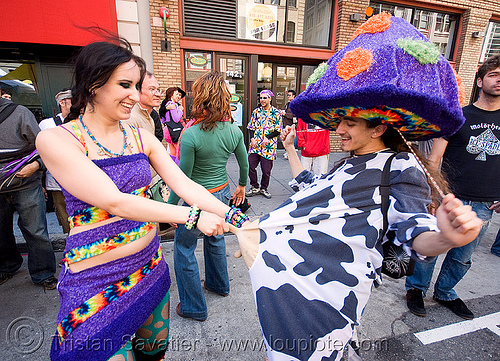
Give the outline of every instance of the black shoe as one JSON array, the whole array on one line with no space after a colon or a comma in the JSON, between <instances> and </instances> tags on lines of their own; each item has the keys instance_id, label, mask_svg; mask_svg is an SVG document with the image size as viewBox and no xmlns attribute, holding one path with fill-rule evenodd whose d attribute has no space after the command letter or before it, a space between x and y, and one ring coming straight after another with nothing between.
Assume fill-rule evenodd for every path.
<instances>
[{"instance_id":1,"label":"black shoe","mask_svg":"<svg viewBox=\"0 0 500 361\"><path fill-rule=\"evenodd\" d=\"M438 303L444 306L460 317L464 318L465 319L470 320L474 318L474 314L470 311L463 301L459 298L449 301L440 300L434 296L433 299Z\"/></svg>"},{"instance_id":2,"label":"black shoe","mask_svg":"<svg viewBox=\"0 0 500 361\"><path fill-rule=\"evenodd\" d=\"M414 314L418 316L422 317L426 316L426 310L424 305L423 296L423 292L419 289L412 288L407 291L406 297L408 309Z\"/></svg>"},{"instance_id":3,"label":"black shoe","mask_svg":"<svg viewBox=\"0 0 500 361\"><path fill-rule=\"evenodd\" d=\"M13 274L12 273L4 272L0 272L0 285L6 282L10 279L13 278Z\"/></svg>"},{"instance_id":4,"label":"black shoe","mask_svg":"<svg viewBox=\"0 0 500 361\"><path fill-rule=\"evenodd\" d=\"M52 276L51 276L38 284L43 286L45 290L52 290L56 289L58 280L57 279L56 277Z\"/></svg>"}]
</instances>

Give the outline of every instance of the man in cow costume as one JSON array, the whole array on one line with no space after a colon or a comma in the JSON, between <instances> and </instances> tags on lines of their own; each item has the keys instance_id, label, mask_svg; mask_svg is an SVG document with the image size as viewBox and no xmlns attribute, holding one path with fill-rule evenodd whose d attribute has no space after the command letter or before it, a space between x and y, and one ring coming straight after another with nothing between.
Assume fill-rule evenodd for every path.
<instances>
[{"instance_id":1,"label":"man in cow costume","mask_svg":"<svg viewBox=\"0 0 500 361\"><path fill-rule=\"evenodd\" d=\"M453 247L467 244L477 236L481 223L469 206L465 206L451 194L446 195L433 216L426 210L431 201L431 190L422 166L408 148L398 130L409 140L422 140L453 134L464 122L459 101L459 86L450 64L418 30L404 20L383 13L371 18L357 30L350 43L317 69L311 80L312 84L291 103L292 112L304 121L338 132L343 150L351 152L351 156L329 173L318 177L304 170L293 147L294 127L287 127L282 134L295 179L291 183L292 188L299 191L274 211L250 225L245 225L238 233L241 251L248 266L257 308L269 360L340 360L368 300L373 284L381 282L383 217L379 190L384 166L391 155L397 153L390 163L390 188L388 217L388 229L395 232L395 243L403 246L414 259L425 262Z\"/></svg>"}]
</instances>

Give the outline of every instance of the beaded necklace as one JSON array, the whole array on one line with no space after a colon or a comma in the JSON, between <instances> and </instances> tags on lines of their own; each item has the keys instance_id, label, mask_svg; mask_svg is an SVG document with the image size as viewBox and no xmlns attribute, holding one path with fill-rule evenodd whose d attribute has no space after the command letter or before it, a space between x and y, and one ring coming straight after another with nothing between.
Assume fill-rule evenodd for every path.
<instances>
[{"instance_id":1,"label":"beaded necklace","mask_svg":"<svg viewBox=\"0 0 500 361\"><path fill-rule=\"evenodd\" d=\"M132 152L132 146L128 141L126 132L120 120L119 122L119 127L123 134L124 138L124 142L123 149L121 153L122 154L111 151L104 146L98 141L96 139L87 126L83 122L82 117L80 115L79 120L85 130L89 136L98 148L97 155L102 156L111 157L109 158L123 156L127 148Z\"/></svg>"}]
</instances>

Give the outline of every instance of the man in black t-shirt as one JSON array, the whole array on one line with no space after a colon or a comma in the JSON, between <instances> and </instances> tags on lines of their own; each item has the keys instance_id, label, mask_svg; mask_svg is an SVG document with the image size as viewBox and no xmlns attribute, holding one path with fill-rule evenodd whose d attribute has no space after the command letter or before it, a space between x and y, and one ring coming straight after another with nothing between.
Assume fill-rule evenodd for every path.
<instances>
[{"instance_id":1,"label":"man in black t-shirt","mask_svg":"<svg viewBox=\"0 0 500 361\"><path fill-rule=\"evenodd\" d=\"M450 137L436 139L428 159L434 167L438 168L442 158L442 169L448 179L451 190L464 204L469 204L483 222L483 226L477 238L465 246L452 249L447 253L434 287L434 300L446 307L459 316L467 320L475 317L452 288L464 277L471 265L471 256L486 231L492 216L493 211L500 212L500 141L500 54L486 60L478 70L477 86L482 89L479 99L474 103L463 108L466 121L459 131ZM423 298L429 287L436 261L429 263L417 263L413 275L406 278L407 304L410 311L419 316L425 316L426 312L424 307Z\"/></svg>"}]
</instances>

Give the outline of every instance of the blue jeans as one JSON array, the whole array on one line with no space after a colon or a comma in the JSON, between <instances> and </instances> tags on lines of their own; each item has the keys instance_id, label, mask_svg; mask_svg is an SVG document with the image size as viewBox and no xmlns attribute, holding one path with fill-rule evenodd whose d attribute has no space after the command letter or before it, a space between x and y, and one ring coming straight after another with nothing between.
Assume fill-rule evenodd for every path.
<instances>
[{"instance_id":1,"label":"blue jeans","mask_svg":"<svg viewBox=\"0 0 500 361\"><path fill-rule=\"evenodd\" d=\"M497 234L496 238L491 248L491 253L495 255L500 257L500 228Z\"/></svg>"},{"instance_id":2,"label":"blue jeans","mask_svg":"<svg viewBox=\"0 0 500 361\"><path fill-rule=\"evenodd\" d=\"M175 234L174 251L174 267L181 306L180 310L183 315L198 319L205 319L207 316L207 308L201 285L198 264L195 255L195 251L197 244L197 239L201 232L197 229L189 230L188 231L183 224L178 226ZM205 278L207 288L221 294L229 293L229 278L227 268L227 261L225 241L223 235L211 236L203 235L204 247ZM221 190L212 194L217 198L228 205L230 197L230 191L229 184Z\"/></svg>"},{"instance_id":3,"label":"blue jeans","mask_svg":"<svg viewBox=\"0 0 500 361\"><path fill-rule=\"evenodd\" d=\"M465 275L471 266L472 262L471 258L474 251L480 242L487 230L493 211L489 209L493 202L478 202L462 200L463 204L469 204L483 222L479 235L470 243L461 247L453 248L447 252L434 287L434 296L441 300L447 301L456 299L459 297L453 289L456 285ZM417 262L412 276L406 277L406 290L413 288L419 289L423 291L424 297L430 285L437 258L433 262L427 263Z\"/></svg>"},{"instance_id":4,"label":"blue jeans","mask_svg":"<svg viewBox=\"0 0 500 361\"><path fill-rule=\"evenodd\" d=\"M28 247L28 268L31 278L34 283L39 283L54 275L56 270L56 263L53 248L48 236L46 217L46 206L41 184L33 188L0 194L0 272L14 273L22 266L23 259L17 248L13 230L13 215L16 210L19 214L18 225L23 235Z\"/></svg>"}]
</instances>

